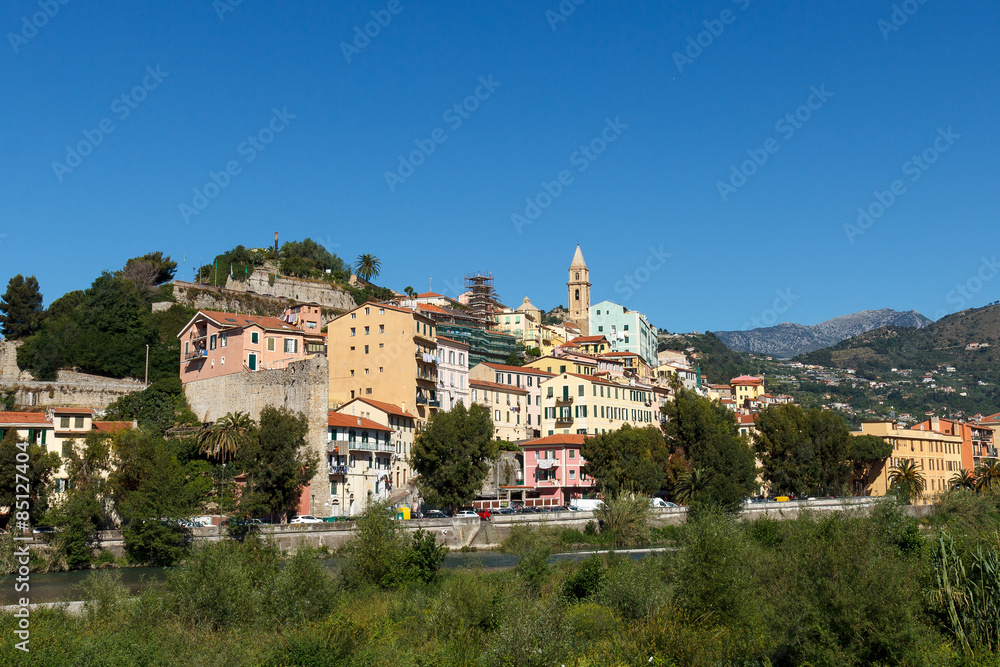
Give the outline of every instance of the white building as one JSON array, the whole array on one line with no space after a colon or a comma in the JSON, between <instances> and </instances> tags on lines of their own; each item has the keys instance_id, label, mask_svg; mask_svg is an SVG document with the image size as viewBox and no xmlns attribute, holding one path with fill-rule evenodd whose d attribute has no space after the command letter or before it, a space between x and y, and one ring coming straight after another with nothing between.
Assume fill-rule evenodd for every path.
<instances>
[{"instance_id":1,"label":"white building","mask_svg":"<svg viewBox=\"0 0 1000 667\"><path fill-rule=\"evenodd\" d=\"M440 408L446 411L451 410L460 402L469 407L469 365L468 355L470 345L446 337L438 336L437 340L438 375L437 397L440 402Z\"/></svg>"}]
</instances>

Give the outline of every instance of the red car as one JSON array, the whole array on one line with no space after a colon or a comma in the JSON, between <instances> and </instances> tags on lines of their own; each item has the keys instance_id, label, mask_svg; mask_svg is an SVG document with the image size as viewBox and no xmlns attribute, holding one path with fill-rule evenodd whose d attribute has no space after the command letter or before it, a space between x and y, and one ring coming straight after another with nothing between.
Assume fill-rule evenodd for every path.
<instances>
[{"instance_id":1,"label":"red car","mask_svg":"<svg viewBox=\"0 0 1000 667\"><path fill-rule=\"evenodd\" d=\"M488 509L480 509L475 511L481 519L485 520L489 520L491 516L491 511Z\"/></svg>"}]
</instances>

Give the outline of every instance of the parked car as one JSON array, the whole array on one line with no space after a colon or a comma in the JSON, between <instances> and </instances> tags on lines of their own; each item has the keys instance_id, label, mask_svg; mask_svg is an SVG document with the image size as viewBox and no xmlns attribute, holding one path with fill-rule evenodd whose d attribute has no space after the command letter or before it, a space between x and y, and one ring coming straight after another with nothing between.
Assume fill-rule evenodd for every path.
<instances>
[{"instance_id":1,"label":"parked car","mask_svg":"<svg viewBox=\"0 0 1000 667\"><path fill-rule=\"evenodd\" d=\"M290 521L290 524L294 525L309 524L320 524L324 522L320 519L310 515L301 515L297 516Z\"/></svg>"},{"instance_id":2,"label":"parked car","mask_svg":"<svg viewBox=\"0 0 1000 667\"><path fill-rule=\"evenodd\" d=\"M481 509L476 512L479 517L484 520L489 520L492 514L491 510L487 509Z\"/></svg>"},{"instance_id":3,"label":"parked car","mask_svg":"<svg viewBox=\"0 0 1000 667\"><path fill-rule=\"evenodd\" d=\"M432 519L438 519L447 518L448 516L446 513L440 510L430 510L425 513L425 518Z\"/></svg>"},{"instance_id":4,"label":"parked car","mask_svg":"<svg viewBox=\"0 0 1000 667\"><path fill-rule=\"evenodd\" d=\"M479 518L479 515L475 511L471 510L462 510L456 513L455 518Z\"/></svg>"}]
</instances>

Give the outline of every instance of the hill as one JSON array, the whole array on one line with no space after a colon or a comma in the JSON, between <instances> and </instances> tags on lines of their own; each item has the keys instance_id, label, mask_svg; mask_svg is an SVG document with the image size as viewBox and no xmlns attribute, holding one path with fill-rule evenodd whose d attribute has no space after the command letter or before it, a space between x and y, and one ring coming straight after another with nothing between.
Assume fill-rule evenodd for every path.
<instances>
[{"instance_id":1,"label":"hill","mask_svg":"<svg viewBox=\"0 0 1000 667\"><path fill-rule=\"evenodd\" d=\"M813 325L802 325L794 323L786 323L744 331L723 331L716 334L725 345L734 350L785 358L789 358L823 348L829 347L849 338L886 326L921 328L933 322L916 311L901 312L889 309L863 311L841 316Z\"/></svg>"}]
</instances>

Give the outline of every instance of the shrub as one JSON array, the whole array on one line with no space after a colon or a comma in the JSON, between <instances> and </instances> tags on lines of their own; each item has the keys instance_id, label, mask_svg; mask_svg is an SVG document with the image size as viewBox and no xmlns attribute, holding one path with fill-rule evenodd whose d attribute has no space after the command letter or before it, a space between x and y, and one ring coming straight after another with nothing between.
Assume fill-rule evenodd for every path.
<instances>
[{"instance_id":1,"label":"shrub","mask_svg":"<svg viewBox=\"0 0 1000 667\"><path fill-rule=\"evenodd\" d=\"M649 497L638 495L630 497L624 493L613 497L606 498L604 503L596 512L596 516L600 522L601 532L609 535L613 543L617 546L647 542L649 535L648 523L651 516L651 509Z\"/></svg>"},{"instance_id":2,"label":"shrub","mask_svg":"<svg viewBox=\"0 0 1000 667\"><path fill-rule=\"evenodd\" d=\"M535 594L539 593L551 570L550 562L552 551L550 545L544 542L537 542L527 547L523 552L515 568L515 572L525 585L529 591Z\"/></svg>"},{"instance_id":3,"label":"shrub","mask_svg":"<svg viewBox=\"0 0 1000 667\"><path fill-rule=\"evenodd\" d=\"M570 598L580 600L588 597L595 593L600 586L606 567L604 560L601 556L594 554L588 558L568 577L564 580L562 588L563 594Z\"/></svg>"}]
</instances>

